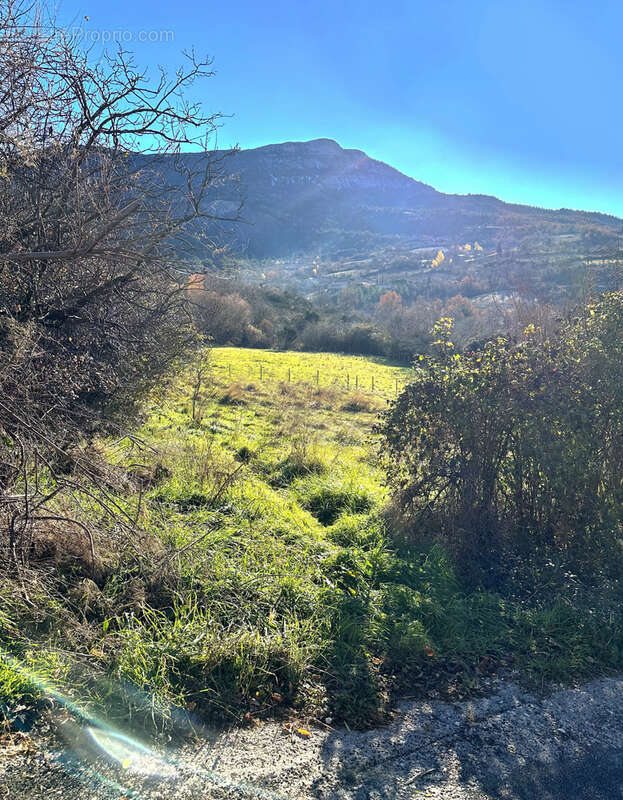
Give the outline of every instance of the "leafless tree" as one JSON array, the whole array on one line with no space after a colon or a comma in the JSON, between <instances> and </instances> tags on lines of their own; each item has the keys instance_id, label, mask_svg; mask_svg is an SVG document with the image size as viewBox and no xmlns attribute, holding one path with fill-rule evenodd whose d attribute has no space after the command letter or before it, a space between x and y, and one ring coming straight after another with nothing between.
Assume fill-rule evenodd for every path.
<instances>
[{"instance_id":1,"label":"leafless tree","mask_svg":"<svg viewBox=\"0 0 623 800\"><path fill-rule=\"evenodd\" d=\"M226 155L214 151L220 115L208 115L186 98L189 86L211 75L210 61L185 53L184 64L173 76L162 71L153 82L122 49L95 62L55 22L45 9L24 0L0 0L0 361L0 513L8 531L9 556L16 568L25 558L36 520L58 517L51 505L59 493L81 481L76 475L92 477L92 463L69 452L104 427L121 423L133 415L142 396L192 342L193 335L185 305L187 299L178 265L202 217L218 218L209 195L226 167ZM226 221L237 218L235 209Z\"/></svg>"}]
</instances>

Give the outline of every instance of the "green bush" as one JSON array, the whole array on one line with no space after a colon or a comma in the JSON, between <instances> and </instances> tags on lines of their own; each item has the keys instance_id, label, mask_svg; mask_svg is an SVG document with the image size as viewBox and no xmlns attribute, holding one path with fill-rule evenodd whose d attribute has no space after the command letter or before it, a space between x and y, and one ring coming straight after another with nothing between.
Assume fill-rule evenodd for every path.
<instances>
[{"instance_id":1,"label":"green bush","mask_svg":"<svg viewBox=\"0 0 623 800\"><path fill-rule=\"evenodd\" d=\"M380 427L389 483L417 534L438 536L446 543L467 578L497 586L509 568L537 570L551 560L595 579L619 571L621 550L616 541L623 524L623 325L623 293L614 293L590 304L579 317L566 323L555 340L544 340L532 325L519 343L499 338L478 351L458 355L451 340L452 320L441 320L435 328L437 357L419 357L411 384L390 406Z\"/></svg>"}]
</instances>

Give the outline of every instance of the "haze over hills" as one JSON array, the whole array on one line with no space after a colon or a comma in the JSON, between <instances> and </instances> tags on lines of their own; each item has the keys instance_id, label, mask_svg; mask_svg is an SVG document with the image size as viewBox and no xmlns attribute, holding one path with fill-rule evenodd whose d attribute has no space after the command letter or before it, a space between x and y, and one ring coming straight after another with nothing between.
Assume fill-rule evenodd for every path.
<instances>
[{"instance_id":1,"label":"haze over hills","mask_svg":"<svg viewBox=\"0 0 623 800\"><path fill-rule=\"evenodd\" d=\"M223 246L246 265L246 277L294 286L308 294L338 291L348 286L373 284L398 290L407 295L441 296L453 291L471 291L471 296L520 289L549 300L563 300L577 294L577 286L588 281L596 288L607 288L619 282L622 267L620 245L623 221L611 215L565 209L553 210L507 203L493 196L444 194L355 149L345 149L329 138L274 144L228 154L217 152L217 176L206 200L208 210L221 217L235 214L243 198L242 220L234 224L200 222L200 233L210 242ZM200 154L184 154L180 157L190 169L199 165ZM209 267L211 258L199 252L199 260Z\"/></svg>"},{"instance_id":2,"label":"haze over hills","mask_svg":"<svg viewBox=\"0 0 623 800\"><path fill-rule=\"evenodd\" d=\"M478 241L484 247L510 247L535 234L594 234L606 241L623 226L623 221L609 215L561 209L556 211L506 203L492 196L444 194L357 150L344 149L331 139L319 139L306 142L289 142L240 151L227 159L224 165L226 174L212 198L220 212L232 207L242 193L245 198L243 217L247 224L238 226L234 236L236 247L252 257L276 257L308 252L331 254L359 242L365 248L401 243L419 247L431 245L450 246L460 241Z\"/></svg>"}]
</instances>

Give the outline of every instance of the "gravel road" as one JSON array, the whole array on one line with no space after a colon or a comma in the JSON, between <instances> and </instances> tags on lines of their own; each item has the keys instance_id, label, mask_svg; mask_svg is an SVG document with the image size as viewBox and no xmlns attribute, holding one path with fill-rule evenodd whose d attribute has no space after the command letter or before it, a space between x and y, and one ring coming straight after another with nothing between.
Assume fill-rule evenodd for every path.
<instances>
[{"instance_id":1,"label":"gravel road","mask_svg":"<svg viewBox=\"0 0 623 800\"><path fill-rule=\"evenodd\" d=\"M310 728L307 736L276 722L218 733L202 730L198 742L159 752L141 748L110 730L86 727L66 718L39 722L27 736L10 736L0 744L0 799L118 800L133 797L149 800L205 800L212 798L327 800L372 800L424 798L451 800L486 800L492 798L531 800L585 800L623 798L623 677L597 680L579 688L560 690L546 697L536 697L512 683L497 684L489 696L463 702L407 701L398 704L394 721L387 727L364 732Z\"/></svg>"}]
</instances>

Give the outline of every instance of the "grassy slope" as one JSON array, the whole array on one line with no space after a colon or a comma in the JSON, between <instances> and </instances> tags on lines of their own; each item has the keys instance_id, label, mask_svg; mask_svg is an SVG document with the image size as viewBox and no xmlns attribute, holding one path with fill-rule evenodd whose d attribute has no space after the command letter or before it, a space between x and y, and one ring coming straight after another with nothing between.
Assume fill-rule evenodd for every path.
<instances>
[{"instance_id":1,"label":"grassy slope","mask_svg":"<svg viewBox=\"0 0 623 800\"><path fill-rule=\"evenodd\" d=\"M543 679L585 675L622 665L623 632L617 618L607 621L564 600L546 608L527 608L490 594L462 594L443 552L396 551L379 513L386 499L371 428L384 399L344 390L346 372L368 387L373 373L376 386L389 397L408 372L378 361L324 354L272 353L224 348L213 351L210 383L201 389L196 420L190 416L191 375L178 376L164 398L153 397L141 432L142 450L131 442L101 444L100 456L136 476L116 498L132 515L139 508L139 524L146 534L137 546L127 548L109 523L99 522L97 586L84 577L79 563L62 564L37 583L26 606L7 585L0 626L4 647L17 658L0 670L0 691L7 702L51 684L124 714L170 718L174 706L209 717L228 719L270 713L281 707L295 707L307 714L365 724L382 717L391 689L409 686L409 693L434 690L456 696L477 685L479 676L502 663L514 664ZM137 474L146 481L144 494L137 491ZM264 381L259 382L259 359L264 363ZM95 509L82 508L95 521Z\"/></svg>"},{"instance_id":2,"label":"grassy slope","mask_svg":"<svg viewBox=\"0 0 623 800\"><path fill-rule=\"evenodd\" d=\"M392 366L387 360L368 356L348 356L332 353L285 352L228 347L222 347L214 350L214 373L219 379L244 380L259 380L261 364L263 377L269 381L287 381L289 372L292 382L315 384L318 376L320 387L341 390L358 388L362 391L371 393L374 378L374 393L385 398L395 397L397 381L400 390L408 379L409 370L399 366Z\"/></svg>"}]
</instances>

